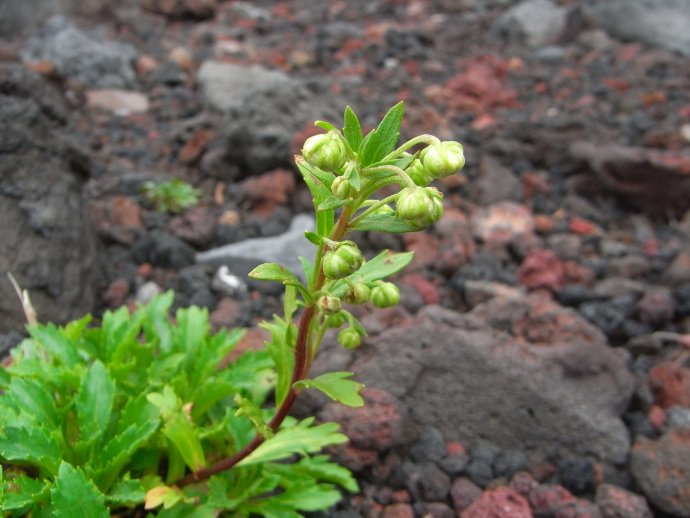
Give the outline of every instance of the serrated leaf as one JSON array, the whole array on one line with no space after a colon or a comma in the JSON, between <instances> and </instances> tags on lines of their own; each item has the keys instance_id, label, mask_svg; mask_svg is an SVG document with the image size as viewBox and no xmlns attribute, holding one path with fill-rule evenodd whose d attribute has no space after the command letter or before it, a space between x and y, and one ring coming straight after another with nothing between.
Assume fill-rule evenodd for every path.
<instances>
[{"instance_id":1,"label":"serrated leaf","mask_svg":"<svg viewBox=\"0 0 690 518\"><path fill-rule=\"evenodd\" d=\"M322 211L334 209L338 208L347 204L348 200L336 197L337 196L330 196L321 202L317 208L318 211Z\"/></svg>"},{"instance_id":2,"label":"serrated leaf","mask_svg":"<svg viewBox=\"0 0 690 518\"><path fill-rule=\"evenodd\" d=\"M132 480L126 478L117 482L105 497L107 502L119 506L131 506L138 505L144 502L146 492L140 480L136 479Z\"/></svg>"},{"instance_id":3,"label":"serrated leaf","mask_svg":"<svg viewBox=\"0 0 690 518\"><path fill-rule=\"evenodd\" d=\"M28 328L30 335L40 343L51 356L67 366L72 366L78 363L80 360L78 353L72 342L64 336L54 324L50 324L37 326Z\"/></svg>"},{"instance_id":4,"label":"serrated leaf","mask_svg":"<svg viewBox=\"0 0 690 518\"><path fill-rule=\"evenodd\" d=\"M59 419L56 410L56 404L53 397L46 387L46 384L35 380L14 377L10 383L5 395L19 410L27 415L40 425L45 425L51 429L57 429L59 426Z\"/></svg>"},{"instance_id":5,"label":"serrated leaf","mask_svg":"<svg viewBox=\"0 0 690 518\"><path fill-rule=\"evenodd\" d=\"M311 426L315 419L309 418L302 421L294 426L282 429L271 438L262 443L256 450L239 462L237 466L245 466L284 459L296 454L304 455L321 450L325 446L347 442L348 438L337 431L339 427L336 423L326 423L316 426Z\"/></svg>"},{"instance_id":6,"label":"serrated leaf","mask_svg":"<svg viewBox=\"0 0 690 518\"><path fill-rule=\"evenodd\" d=\"M301 380L294 384L295 388L316 388L334 400L349 407L360 407L365 404L359 393L364 388L364 384L349 379L354 373L340 371L338 372L330 372L316 377L316 378Z\"/></svg>"},{"instance_id":7,"label":"serrated leaf","mask_svg":"<svg viewBox=\"0 0 690 518\"><path fill-rule=\"evenodd\" d=\"M288 269L276 263L265 263L258 266L251 271L248 276L254 279L263 280L295 283L299 283L299 281L295 275Z\"/></svg>"},{"instance_id":8,"label":"serrated leaf","mask_svg":"<svg viewBox=\"0 0 690 518\"><path fill-rule=\"evenodd\" d=\"M357 283L370 283L391 276L405 268L413 259L414 253L409 252L390 254L386 249L375 257L365 262L358 271L345 279L337 282L333 287L331 291L334 296L340 297L344 296L348 282Z\"/></svg>"},{"instance_id":9,"label":"serrated leaf","mask_svg":"<svg viewBox=\"0 0 690 518\"><path fill-rule=\"evenodd\" d=\"M411 225L396 217L392 214L369 214L358 220L352 228L361 231L376 231L390 233L401 233L416 232L422 229Z\"/></svg>"},{"instance_id":10,"label":"serrated leaf","mask_svg":"<svg viewBox=\"0 0 690 518\"><path fill-rule=\"evenodd\" d=\"M205 341L210 329L208 310L197 306L189 306L191 307L177 309L175 320L177 324L173 329L173 345L174 349L185 354L185 360L183 364L183 369L187 372L193 375L198 364L199 356L199 352L205 345ZM199 381L194 378L193 382Z\"/></svg>"},{"instance_id":11,"label":"serrated leaf","mask_svg":"<svg viewBox=\"0 0 690 518\"><path fill-rule=\"evenodd\" d=\"M106 367L100 360L96 360L85 373L75 401L80 440L86 444L91 444L105 432L111 415L115 392L115 385Z\"/></svg>"},{"instance_id":12,"label":"serrated leaf","mask_svg":"<svg viewBox=\"0 0 690 518\"><path fill-rule=\"evenodd\" d=\"M359 150L360 164L364 167L368 166L380 160L393 150L399 138L400 127L404 111L404 103L401 101L388 111L376 129L363 140Z\"/></svg>"},{"instance_id":13,"label":"serrated leaf","mask_svg":"<svg viewBox=\"0 0 690 518\"><path fill-rule=\"evenodd\" d=\"M74 468L68 463L62 462L53 488L51 492L51 501L53 513L56 518L108 518L110 515L105 505L105 500L104 496L79 468Z\"/></svg>"},{"instance_id":14,"label":"serrated leaf","mask_svg":"<svg viewBox=\"0 0 690 518\"><path fill-rule=\"evenodd\" d=\"M48 431L44 428L39 427L25 428L18 428L11 426L5 426L0 437L0 456L9 461L17 461L40 467L52 475L56 475L62 456L62 452L56 431Z\"/></svg>"},{"instance_id":15,"label":"serrated leaf","mask_svg":"<svg viewBox=\"0 0 690 518\"><path fill-rule=\"evenodd\" d=\"M329 484L315 484L308 482L300 484L293 484L280 494L267 499L267 503L274 505L283 505L288 509L296 509L301 511L312 512L328 509L341 500L342 496L339 491Z\"/></svg>"},{"instance_id":16,"label":"serrated leaf","mask_svg":"<svg viewBox=\"0 0 690 518\"><path fill-rule=\"evenodd\" d=\"M134 454L155 432L160 424L157 418L135 425L131 425L123 432L107 442L92 463L95 474L93 478L97 485L104 490L108 489L119 475L120 471L130 460Z\"/></svg>"},{"instance_id":17,"label":"serrated leaf","mask_svg":"<svg viewBox=\"0 0 690 518\"><path fill-rule=\"evenodd\" d=\"M34 479L24 475L19 475L7 480L3 480L0 484L0 511L17 511L26 510L37 503L44 501L47 497L49 493L50 484L48 480L44 480Z\"/></svg>"},{"instance_id":18,"label":"serrated leaf","mask_svg":"<svg viewBox=\"0 0 690 518\"><path fill-rule=\"evenodd\" d=\"M355 113L350 106L347 106L344 113L344 124L343 133L345 138L352 150L357 151L359 148L363 138L363 135L360 123Z\"/></svg>"},{"instance_id":19,"label":"serrated leaf","mask_svg":"<svg viewBox=\"0 0 690 518\"><path fill-rule=\"evenodd\" d=\"M174 300L174 292L171 290L155 297L145 306L139 310L146 316L142 323L146 338L150 342L157 343L161 351L165 353L169 352L172 347L172 328L168 316L168 312Z\"/></svg>"},{"instance_id":20,"label":"serrated leaf","mask_svg":"<svg viewBox=\"0 0 690 518\"><path fill-rule=\"evenodd\" d=\"M359 493L359 486L351 471L344 467L329 460L328 456L322 455L307 457L302 459L297 463L290 467L294 470L302 473L306 473L318 480L334 483L339 485L352 493Z\"/></svg>"}]
</instances>

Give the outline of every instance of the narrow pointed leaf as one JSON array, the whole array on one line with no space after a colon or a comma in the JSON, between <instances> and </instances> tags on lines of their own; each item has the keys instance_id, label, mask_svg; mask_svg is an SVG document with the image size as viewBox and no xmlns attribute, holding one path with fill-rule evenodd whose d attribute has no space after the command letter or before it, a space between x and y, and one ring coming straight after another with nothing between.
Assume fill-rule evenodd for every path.
<instances>
[{"instance_id":1,"label":"narrow pointed leaf","mask_svg":"<svg viewBox=\"0 0 690 518\"><path fill-rule=\"evenodd\" d=\"M330 196L320 203L317 209L319 211L321 211L338 208L347 204L349 200L339 198L335 196Z\"/></svg>"},{"instance_id":2,"label":"narrow pointed leaf","mask_svg":"<svg viewBox=\"0 0 690 518\"><path fill-rule=\"evenodd\" d=\"M258 266L249 273L249 277L259 280L263 280L285 282L295 282L299 283L299 281L295 275L289 270L283 266L279 265L276 263L265 263Z\"/></svg>"},{"instance_id":3,"label":"narrow pointed leaf","mask_svg":"<svg viewBox=\"0 0 690 518\"><path fill-rule=\"evenodd\" d=\"M420 228L413 226L390 214L370 214L357 221L353 228L354 230L365 231L376 231L390 233L399 233L416 232L421 230Z\"/></svg>"},{"instance_id":4,"label":"narrow pointed leaf","mask_svg":"<svg viewBox=\"0 0 690 518\"><path fill-rule=\"evenodd\" d=\"M380 252L380 254L364 263L357 272L346 278L347 281L355 283L367 283L386 278L400 271L410 263L414 256L414 252L408 252L391 254L387 251ZM344 296L347 285L346 280L341 280L331 290L333 295L340 297Z\"/></svg>"},{"instance_id":5,"label":"narrow pointed leaf","mask_svg":"<svg viewBox=\"0 0 690 518\"><path fill-rule=\"evenodd\" d=\"M311 426L314 418L308 418L293 427L282 429L271 438L262 443L257 449L240 462L237 466L245 466L284 459L296 454L304 455L313 452L319 451L325 446L347 442L348 438L337 431L339 427L336 423L326 423L316 426Z\"/></svg>"},{"instance_id":6,"label":"narrow pointed leaf","mask_svg":"<svg viewBox=\"0 0 690 518\"><path fill-rule=\"evenodd\" d=\"M350 106L347 106L344 115L344 126L343 133L347 142L354 151L358 150L363 138L363 135L360 123L355 113Z\"/></svg>"},{"instance_id":7,"label":"narrow pointed leaf","mask_svg":"<svg viewBox=\"0 0 690 518\"><path fill-rule=\"evenodd\" d=\"M330 372L312 379L301 380L293 385L297 388L316 388L334 400L349 407L360 407L364 405L364 401L360 395L361 390L364 388L364 384L348 379L354 374L350 372Z\"/></svg>"},{"instance_id":8,"label":"narrow pointed leaf","mask_svg":"<svg viewBox=\"0 0 690 518\"><path fill-rule=\"evenodd\" d=\"M328 122L319 120L314 123L316 126L321 128L327 131L338 131L336 127L332 124Z\"/></svg>"},{"instance_id":9,"label":"narrow pointed leaf","mask_svg":"<svg viewBox=\"0 0 690 518\"><path fill-rule=\"evenodd\" d=\"M90 444L103 434L107 427L111 414L115 392L115 385L106 367L100 360L96 360L87 371L83 379L76 400L76 409L80 438L83 443Z\"/></svg>"},{"instance_id":10,"label":"narrow pointed leaf","mask_svg":"<svg viewBox=\"0 0 690 518\"><path fill-rule=\"evenodd\" d=\"M393 150L399 138L400 127L404 111L404 102L400 102L388 111L374 132L369 134L363 141L359 150L361 165L365 167L380 160Z\"/></svg>"}]
</instances>

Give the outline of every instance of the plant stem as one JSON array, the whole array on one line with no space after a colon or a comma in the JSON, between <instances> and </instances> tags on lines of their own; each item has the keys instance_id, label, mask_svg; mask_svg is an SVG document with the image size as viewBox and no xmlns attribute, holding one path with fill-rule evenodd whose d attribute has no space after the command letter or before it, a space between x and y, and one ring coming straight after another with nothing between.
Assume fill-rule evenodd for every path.
<instances>
[{"instance_id":1,"label":"plant stem","mask_svg":"<svg viewBox=\"0 0 690 518\"><path fill-rule=\"evenodd\" d=\"M290 390L268 425L273 431L277 431L283 421L287 416L297 397L297 391L293 388L294 384L307 376L311 361L308 348L311 323L315 315L315 304L307 305L299 321L295 350L295 361ZM178 481L175 485L181 487L204 481L214 475L232 468L253 452L265 441L264 437L257 433L251 442L241 450L230 457L224 458L212 465L190 474ZM330 236L333 241L340 241L347 232L349 220L352 212L352 207L345 207L342 212ZM316 254L314 267L317 274L312 293L319 291L323 286L326 279L321 266L323 246L320 246Z\"/></svg>"}]
</instances>

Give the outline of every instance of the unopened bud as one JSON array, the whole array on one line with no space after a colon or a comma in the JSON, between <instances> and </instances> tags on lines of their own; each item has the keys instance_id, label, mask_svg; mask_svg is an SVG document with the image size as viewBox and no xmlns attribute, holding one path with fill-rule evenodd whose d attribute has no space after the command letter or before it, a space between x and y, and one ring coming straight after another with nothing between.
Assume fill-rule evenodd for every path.
<instances>
[{"instance_id":1,"label":"unopened bud","mask_svg":"<svg viewBox=\"0 0 690 518\"><path fill-rule=\"evenodd\" d=\"M424 187L428 185L433 179L425 170L423 165L420 159L415 158L405 171L412 180L416 185Z\"/></svg>"},{"instance_id":2,"label":"unopened bud","mask_svg":"<svg viewBox=\"0 0 690 518\"><path fill-rule=\"evenodd\" d=\"M342 310L341 300L337 297L330 295L322 295L317 301L317 305L320 310L325 314L329 315L333 315L338 313Z\"/></svg>"},{"instance_id":3,"label":"unopened bud","mask_svg":"<svg viewBox=\"0 0 690 518\"><path fill-rule=\"evenodd\" d=\"M403 189L396 203L396 206L399 217L408 224L419 229L423 228L439 220L443 214L442 195L439 191L433 188L418 188L407 188Z\"/></svg>"},{"instance_id":4,"label":"unopened bud","mask_svg":"<svg viewBox=\"0 0 690 518\"><path fill-rule=\"evenodd\" d=\"M353 327L349 327L340 331L337 338L339 343L346 349L354 349L360 346L362 341L361 336Z\"/></svg>"},{"instance_id":5,"label":"unopened bud","mask_svg":"<svg viewBox=\"0 0 690 518\"><path fill-rule=\"evenodd\" d=\"M371 290L366 284L362 283L356 283L348 287L345 293L344 300L349 304L362 304L367 303L369 299L371 294Z\"/></svg>"},{"instance_id":6,"label":"unopened bud","mask_svg":"<svg viewBox=\"0 0 690 518\"><path fill-rule=\"evenodd\" d=\"M420 155L420 159L423 165L426 174L435 179L442 178L453 174L461 169L465 163L463 148L460 143L453 141L446 141L437 144L433 144L423 149Z\"/></svg>"},{"instance_id":7,"label":"unopened bud","mask_svg":"<svg viewBox=\"0 0 690 518\"><path fill-rule=\"evenodd\" d=\"M359 269L363 261L363 257L361 252L355 244L350 242L344 242L334 250L328 252L324 255L323 262L323 271L327 278L332 279L341 279L350 275Z\"/></svg>"},{"instance_id":8,"label":"unopened bud","mask_svg":"<svg viewBox=\"0 0 690 518\"><path fill-rule=\"evenodd\" d=\"M393 283L387 282L382 282L375 286L372 290L371 300L374 306L380 308L385 308L394 306L400 301L400 293L398 288Z\"/></svg>"},{"instance_id":9,"label":"unopened bud","mask_svg":"<svg viewBox=\"0 0 690 518\"><path fill-rule=\"evenodd\" d=\"M302 149L302 155L307 162L321 169L335 173L344 165L347 159L347 152L342 137L337 133L332 131L327 133L313 136L308 138L305 142Z\"/></svg>"},{"instance_id":10,"label":"unopened bud","mask_svg":"<svg viewBox=\"0 0 690 518\"><path fill-rule=\"evenodd\" d=\"M333 195L341 199L347 198L350 193L351 189L349 182L346 178L342 176L337 176L333 181L331 185L331 191Z\"/></svg>"}]
</instances>

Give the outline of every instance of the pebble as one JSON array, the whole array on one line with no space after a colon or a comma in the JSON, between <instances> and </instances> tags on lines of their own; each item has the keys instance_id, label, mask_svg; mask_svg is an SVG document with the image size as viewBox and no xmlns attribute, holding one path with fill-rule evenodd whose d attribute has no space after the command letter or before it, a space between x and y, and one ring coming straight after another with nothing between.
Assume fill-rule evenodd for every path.
<instances>
[{"instance_id":1,"label":"pebble","mask_svg":"<svg viewBox=\"0 0 690 518\"><path fill-rule=\"evenodd\" d=\"M162 293L162 289L159 285L152 281L148 281L139 287L136 292L135 300L141 304L146 304L152 300L156 296Z\"/></svg>"}]
</instances>

